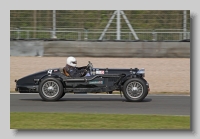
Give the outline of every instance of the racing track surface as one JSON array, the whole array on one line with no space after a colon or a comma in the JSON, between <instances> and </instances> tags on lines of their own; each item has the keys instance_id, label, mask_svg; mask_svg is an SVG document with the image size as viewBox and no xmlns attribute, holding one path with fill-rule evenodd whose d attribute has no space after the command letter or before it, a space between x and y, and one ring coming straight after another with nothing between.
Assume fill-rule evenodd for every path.
<instances>
[{"instance_id":1,"label":"racing track surface","mask_svg":"<svg viewBox=\"0 0 200 139\"><path fill-rule=\"evenodd\" d=\"M127 102L125 98L119 95L97 94L66 94L60 101L52 102L46 102L41 100L39 94L10 94L10 111L13 112L54 112L83 113L102 113L125 114L150 114L173 115L190 115L190 96L178 96L156 95L149 95L141 102Z\"/></svg>"}]
</instances>

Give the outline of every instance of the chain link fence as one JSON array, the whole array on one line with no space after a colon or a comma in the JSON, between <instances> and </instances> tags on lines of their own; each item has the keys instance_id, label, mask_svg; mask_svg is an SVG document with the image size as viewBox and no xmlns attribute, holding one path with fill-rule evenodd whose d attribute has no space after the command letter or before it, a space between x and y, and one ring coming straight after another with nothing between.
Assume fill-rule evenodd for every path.
<instances>
[{"instance_id":1,"label":"chain link fence","mask_svg":"<svg viewBox=\"0 0 200 139\"><path fill-rule=\"evenodd\" d=\"M108 23L114 11L110 11L86 10L56 10L55 19L55 24L53 21L53 10L10 10L10 39L51 39L54 32L57 39L72 40L98 40ZM185 39L190 39L190 11L186 11L185 15L183 11L179 10L173 11L174 10L167 11L163 10L149 10L131 11L125 10L124 12L126 16L134 30L140 40L155 41L163 41L170 40L177 41ZM120 23L120 35L121 40L128 40L130 41L135 39L125 20L121 16ZM116 28L117 24L117 15L112 21L103 38L103 40L116 40L117 30Z\"/></svg>"}]
</instances>

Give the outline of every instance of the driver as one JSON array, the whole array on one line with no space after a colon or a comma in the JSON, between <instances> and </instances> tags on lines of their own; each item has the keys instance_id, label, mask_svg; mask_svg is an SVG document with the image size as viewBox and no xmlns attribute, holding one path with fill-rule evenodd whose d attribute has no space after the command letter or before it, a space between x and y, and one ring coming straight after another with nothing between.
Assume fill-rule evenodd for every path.
<instances>
[{"instance_id":1,"label":"driver","mask_svg":"<svg viewBox=\"0 0 200 139\"><path fill-rule=\"evenodd\" d=\"M67 63L65 67L64 67L67 72L68 72L71 77L81 77L85 75L86 75L87 71L86 69L80 69L80 71L77 67L76 69L77 62L75 58L71 56L67 58L66 63Z\"/></svg>"}]
</instances>

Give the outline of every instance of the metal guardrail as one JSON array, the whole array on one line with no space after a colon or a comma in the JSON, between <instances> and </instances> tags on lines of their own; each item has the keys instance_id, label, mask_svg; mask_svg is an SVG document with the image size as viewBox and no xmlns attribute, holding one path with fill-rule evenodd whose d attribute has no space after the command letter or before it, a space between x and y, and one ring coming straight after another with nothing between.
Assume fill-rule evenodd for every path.
<instances>
[{"instance_id":1,"label":"metal guardrail","mask_svg":"<svg viewBox=\"0 0 200 139\"><path fill-rule=\"evenodd\" d=\"M163 30L147 30L149 31L136 30L136 33L139 39L142 40L152 41L156 41L160 40L161 41L165 41L169 40L178 41L183 40L183 38L190 39L190 32L184 32L181 30L177 31ZM58 39L73 40L98 40L102 32L103 31L97 30L90 30L86 31L86 30L69 31L65 30L67 31L55 31L57 40ZM10 38L13 39L51 39L53 34L53 31L49 30L10 30ZM121 40L130 40L128 41L135 40L135 39L133 35L130 31L123 31L122 29L121 34ZM116 31L114 30L110 30L106 32L104 37L103 40L116 40Z\"/></svg>"},{"instance_id":2,"label":"metal guardrail","mask_svg":"<svg viewBox=\"0 0 200 139\"><path fill-rule=\"evenodd\" d=\"M184 29L134 29L135 32L155 32L153 31L158 32L184 32ZM55 29L58 31L82 31L97 32L101 32L105 29L103 28L93 29L77 28L59 28L61 27ZM10 30L34 30L32 31L37 30L42 31L40 30L52 31L52 28L36 27L22 27L18 28L14 27L10 27ZM123 32L127 32L128 31L129 33L130 29L129 28L125 29L124 28L120 30ZM108 31L116 31L116 28L108 28Z\"/></svg>"}]
</instances>

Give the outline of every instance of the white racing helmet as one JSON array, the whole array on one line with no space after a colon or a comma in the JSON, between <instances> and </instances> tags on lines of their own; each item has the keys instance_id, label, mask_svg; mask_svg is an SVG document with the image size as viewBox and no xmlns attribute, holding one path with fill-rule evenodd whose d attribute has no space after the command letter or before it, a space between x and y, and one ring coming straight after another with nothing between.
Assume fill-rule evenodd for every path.
<instances>
[{"instance_id":1,"label":"white racing helmet","mask_svg":"<svg viewBox=\"0 0 200 139\"><path fill-rule=\"evenodd\" d=\"M67 61L67 65L74 67L76 67L77 63L76 59L74 57L70 56L69 58L68 56L66 63Z\"/></svg>"}]
</instances>

